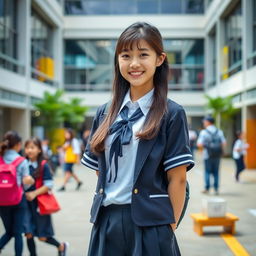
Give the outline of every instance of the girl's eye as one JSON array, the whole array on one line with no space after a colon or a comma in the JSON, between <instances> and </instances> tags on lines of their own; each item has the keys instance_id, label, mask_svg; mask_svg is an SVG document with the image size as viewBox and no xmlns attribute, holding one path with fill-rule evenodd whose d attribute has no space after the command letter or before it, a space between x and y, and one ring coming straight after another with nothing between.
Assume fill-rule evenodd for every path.
<instances>
[{"instance_id":1,"label":"girl's eye","mask_svg":"<svg viewBox=\"0 0 256 256\"><path fill-rule=\"evenodd\" d=\"M128 54L124 54L120 56L124 59L130 58L129 57L129 55Z\"/></svg>"},{"instance_id":2,"label":"girl's eye","mask_svg":"<svg viewBox=\"0 0 256 256\"><path fill-rule=\"evenodd\" d=\"M146 53L142 53L141 56L141 57L145 57L150 56Z\"/></svg>"}]
</instances>

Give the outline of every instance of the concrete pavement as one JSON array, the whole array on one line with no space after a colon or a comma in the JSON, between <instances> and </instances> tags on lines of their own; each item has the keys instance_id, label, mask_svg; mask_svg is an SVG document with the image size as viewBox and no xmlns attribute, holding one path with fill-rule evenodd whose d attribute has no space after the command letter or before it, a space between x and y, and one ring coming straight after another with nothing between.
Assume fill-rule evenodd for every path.
<instances>
[{"instance_id":1,"label":"concrete pavement","mask_svg":"<svg viewBox=\"0 0 256 256\"><path fill-rule=\"evenodd\" d=\"M53 215L53 220L57 239L61 241L68 241L70 245L68 256L85 256L87 251L91 227L89 220L89 213L97 177L94 172L83 166L76 166L75 170L84 183L80 191L75 191L76 184L73 180L68 183L66 192L55 192L56 195L62 207L62 211ZM223 159L221 164L220 191L219 197L223 198L227 200L228 211L236 215L240 218L236 225L237 232L236 237L239 242L248 252L252 256L256 256L256 217L250 209L256 209L256 170L246 170L241 175L242 184L234 182L234 164L232 159ZM190 183L191 193L191 197L186 215L176 233L180 248L183 256L230 256L234 255L224 242L220 235L222 231L222 227L204 227L205 235L201 237L194 233L192 221L189 214L201 211L201 204L202 198L207 196L200 194L203 187L203 168L200 154L196 154L196 166L188 174L188 179ZM57 255L56 249L42 242L36 241L38 249L38 256L52 256ZM13 256L13 241L11 241L1 255L6 256ZM61 185L63 174L60 168L55 178L55 190ZM29 256L24 242L24 256ZM0 227L0 233L3 233L3 227L1 222ZM212 197L215 195L210 195L207 197Z\"/></svg>"}]
</instances>

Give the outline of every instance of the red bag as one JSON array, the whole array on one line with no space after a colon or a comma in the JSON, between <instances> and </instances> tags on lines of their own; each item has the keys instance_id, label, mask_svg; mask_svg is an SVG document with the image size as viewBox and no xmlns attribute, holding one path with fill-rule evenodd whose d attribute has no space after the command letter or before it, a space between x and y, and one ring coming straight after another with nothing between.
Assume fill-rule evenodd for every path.
<instances>
[{"instance_id":1,"label":"red bag","mask_svg":"<svg viewBox=\"0 0 256 256\"><path fill-rule=\"evenodd\" d=\"M47 193L37 196L37 200L38 204L39 212L41 215L48 215L57 212L61 209L55 197L50 190ZM41 174L39 178L37 179L36 180L36 187L37 189L43 185L43 171L46 160L43 160L41 164Z\"/></svg>"},{"instance_id":2,"label":"red bag","mask_svg":"<svg viewBox=\"0 0 256 256\"><path fill-rule=\"evenodd\" d=\"M17 172L16 168L25 158L20 156L15 159L12 163L8 164L5 163L2 156L0 158L0 206L8 206L15 205L19 204L22 198L23 192L22 186L17 185Z\"/></svg>"}]
</instances>

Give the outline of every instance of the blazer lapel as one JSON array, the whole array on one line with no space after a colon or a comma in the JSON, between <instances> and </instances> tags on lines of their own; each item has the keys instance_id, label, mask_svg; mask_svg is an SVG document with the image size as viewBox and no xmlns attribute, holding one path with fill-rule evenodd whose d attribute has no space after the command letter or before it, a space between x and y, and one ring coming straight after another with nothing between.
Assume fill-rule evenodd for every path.
<instances>
[{"instance_id":1,"label":"blazer lapel","mask_svg":"<svg viewBox=\"0 0 256 256\"><path fill-rule=\"evenodd\" d=\"M134 184L135 184L142 168L148 156L151 151L153 146L155 143L158 136L155 136L153 139L149 140L142 140L139 142L136 159L135 165L134 178Z\"/></svg>"}]
</instances>

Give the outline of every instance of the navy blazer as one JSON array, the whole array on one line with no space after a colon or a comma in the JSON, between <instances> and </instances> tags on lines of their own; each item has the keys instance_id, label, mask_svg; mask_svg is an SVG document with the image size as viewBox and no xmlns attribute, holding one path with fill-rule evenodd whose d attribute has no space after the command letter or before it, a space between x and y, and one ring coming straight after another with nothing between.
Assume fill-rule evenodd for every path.
<instances>
[{"instance_id":1,"label":"navy blazer","mask_svg":"<svg viewBox=\"0 0 256 256\"><path fill-rule=\"evenodd\" d=\"M166 171L181 165L187 165L187 170L191 169L194 164L193 158L190 150L189 143L187 122L185 112L183 108L172 100L168 99L168 110L162 120L161 127L157 136L150 140L140 140L139 142L135 166L134 175L131 204L131 212L134 223L138 226L148 226L161 225L175 223L173 209L167 191L168 184ZM91 217L90 221L94 224L97 220L98 214L104 198L104 190L107 172L106 167L106 161L104 152L98 155L93 154L90 149L90 145L88 142L84 155L80 162L92 169L99 171L99 175L95 194L91 210ZM93 122L91 133L89 141L98 127L105 117L107 104L100 107L99 108Z\"/></svg>"}]
</instances>

